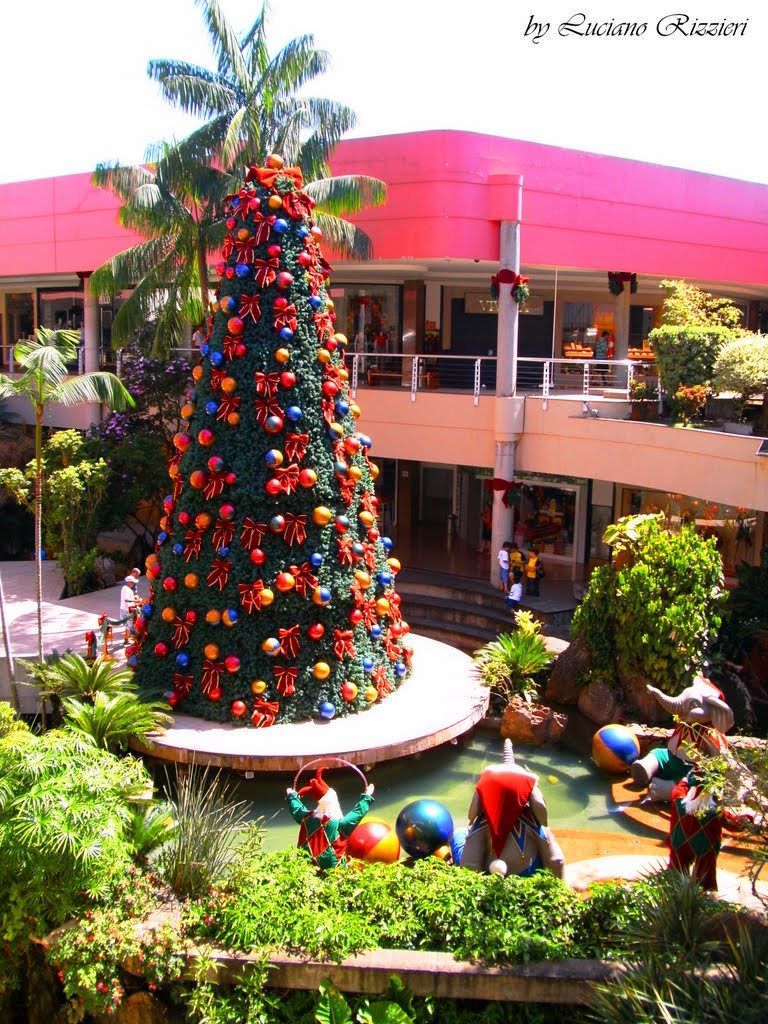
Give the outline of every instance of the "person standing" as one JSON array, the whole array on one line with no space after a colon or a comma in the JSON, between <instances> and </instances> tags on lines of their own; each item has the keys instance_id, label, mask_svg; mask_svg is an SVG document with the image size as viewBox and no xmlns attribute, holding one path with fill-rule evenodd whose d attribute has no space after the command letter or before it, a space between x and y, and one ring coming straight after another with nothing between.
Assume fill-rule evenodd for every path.
<instances>
[{"instance_id":1,"label":"person standing","mask_svg":"<svg viewBox=\"0 0 768 1024\"><path fill-rule=\"evenodd\" d=\"M510 559L509 553L511 545L510 541L505 541L502 546L497 555L499 567L499 572L500 588L505 594L509 589Z\"/></svg>"},{"instance_id":2,"label":"person standing","mask_svg":"<svg viewBox=\"0 0 768 1024\"><path fill-rule=\"evenodd\" d=\"M542 574L541 565L538 555L538 550L532 546L529 551L525 567L526 587L526 595L532 597L540 597L539 584L540 574Z\"/></svg>"},{"instance_id":3,"label":"person standing","mask_svg":"<svg viewBox=\"0 0 768 1024\"><path fill-rule=\"evenodd\" d=\"M609 368L604 362L613 358L614 345L612 337L608 331L604 329L595 344L594 355L595 360L603 361L603 365L596 367L595 372L595 377L600 379L603 387L608 383L609 373Z\"/></svg>"},{"instance_id":4,"label":"person standing","mask_svg":"<svg viewBox=\"0 0 768 1024\"><path fill-rule=\"evenodd\" d=\"M489 553L492 534L492 509L490 503L485 505L480 517L481 527L481 545L477 553Z\"/></svg>"},{"instance_id":5,"label":"person standing","mask_svg":"<svg viewBox=\"0 0 768 1024\"><path fill-rule=\"evenodd\" d=\"M505 600L505 605L510 611L513 617L519 609L522 599L523 594L522 577L522 570L515 567L512 571L512 581L507 598Z\"/></svg>"},{"instance_id":6,"label":"person standing","mask_svg":"<svg viewBox=\"0 0 768 1024\"><path fill-rule=\"evenodd\" d=\"M511 545L509 553L510 567L510 572L513 577L516 569L522 573L524 563L522 551L521 552L517 543L513 541Z\"/></svg>"},{"instance_id":7,"label":"person standing","mask_svg":"<svg viewBox=\"0 0 768 1024\"><path fill-rule=\"evenodd\" d=\"M130 637L129 625L140 603L138 592L138 580L141 574L139 568L133 568L125 578L120 594L120 608L119 621L125 625L124 639L127 644Z\"/></svg>"},{"instance_id":8,"label":"person standing","mask_svg":"<svg viewBox=\"0 0 768 1024\"><path fill-rule=\"evenodd\" d=\"M198 324L192 336L192 345L193 349L200 349L205 340L204 324Z\"/></svg>"}]
</instances>

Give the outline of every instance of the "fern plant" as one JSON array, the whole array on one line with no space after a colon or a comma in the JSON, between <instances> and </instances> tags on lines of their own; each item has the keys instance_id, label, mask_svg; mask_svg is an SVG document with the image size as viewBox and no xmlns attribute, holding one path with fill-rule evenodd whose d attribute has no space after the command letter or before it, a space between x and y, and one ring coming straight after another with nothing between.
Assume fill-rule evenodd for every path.
<instances>
[{"instance_id":1,"label":"fern plant","mask_svg":"<svg viewBox=\"0 0 768 1024\"><path fill-rule=\"evenodd\" d=\"M113 694L106 692L95 692L92 703L84 702L74 697L64 697L63 704L65 729L75 733L81 742L107 750L120 751L127 749L131 738L140 738L173 722L167 705L161 702L141 702L134 692L126 691Z\"/></svg>"},{"instance_id":2,"label":"fern plant","mask_svg":"<svg viewBox=\"0 0 768 1024\"><path fill-rule=\"evenodd\" d=\"M543 674L551 665L553 657L546 648L544 640L540 633L541 625L528 611L518 611L515 616L517 629L514 633L502 634L474 652L473 659L482 682L507 703L516 695L530 701L539 695Z\"/></svg>"}]
</instances>

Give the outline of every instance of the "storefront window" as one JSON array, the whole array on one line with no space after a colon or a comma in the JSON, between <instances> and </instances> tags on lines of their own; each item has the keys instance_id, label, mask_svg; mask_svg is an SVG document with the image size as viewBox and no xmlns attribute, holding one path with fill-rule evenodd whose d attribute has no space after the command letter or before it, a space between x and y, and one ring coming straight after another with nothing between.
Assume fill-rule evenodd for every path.
<instances>
[{"instance_id":1,"label":"storefront window","mask_svg":"<svg viewBox=\"0 0 768 1024\"><path fill-rule=\"evenodd\" d=\"M84 306L83 293L71 290L39 290L38 295L38 304L39 322L41 326L51 329L62 329L81 330L83 325L83 310Z\"/></svg>"},{"instance_id":2,"label":"storefront window","mask_svg":"<svg viewBox=\"0 0 768 1024\"><path fill-rule=\"evenodd\" d=\"M515 515L514 540L521 549L530 545L536 546L540 553L568 557L574 557L574 534L576 507L576 491L544 484L526 483L521 486L518 495L512 499Z\"/></svg>"},{"instance_id":3,"label":"storefront window","mask_svg":"<svg viewBox=\"0 0 768 1024\"><path fill-rule=\"evenodd\" d=\"M336 308L336 328L348 337L349 352L382 355L400 352L400 286L379 286L333 286L329 292Z\"/></svg>"},{"instance_id":4,"label":"storefront window","mask_svg":"<svg viewBox=\"0 0 768 1024\"><path fill-rule=\"evenodd\" d=\"M683 524L694 524L698 532L704 536L713 538L721 555L725 575L734 576L738 565L743 561L753 563L757 544L758 514L755 510L713 502L680 494L648 490L625 489L622 498L622 515L664 512L669 527L675 528Z\"/></svg>"},{"instance_id":5,"label":"storefront window","mask_svg":"<svg viewBox=\"0 0 768 1024\"><path fill-rule=\"evenodd\" d=\"M565 302L563 306L562 325L562 349L564 358L592 358L594 354L594 345L599 335L606 330L615 337L616 330L614 305L609 303L603 304Z\"/></svg>"}]
</instances>

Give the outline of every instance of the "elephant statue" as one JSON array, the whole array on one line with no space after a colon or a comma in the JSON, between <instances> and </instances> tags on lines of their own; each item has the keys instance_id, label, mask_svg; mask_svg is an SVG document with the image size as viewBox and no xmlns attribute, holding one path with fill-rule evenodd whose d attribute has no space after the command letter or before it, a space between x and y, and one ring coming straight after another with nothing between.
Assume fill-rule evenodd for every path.
<instances>
[{"instance_id":1,"label":"elephant statue","mask_svg":"<svg viewBox=\"0 0 768 1024\"><path fill-rule=\"evenodd\" d=\"M678 724L669 737L666 747L653 749L644 757L635 761L630 769L633 780L639 785L648 786L651 799L659 801L670 801L674 786L689 773L693 764L690 746L707 755L727 754L728 744L724 734L734 725L734 714L717 687L699 672L688 687L678 697L670 697L649 684L647 689L664 709L678 718Z\"/></svg>"},{"instance_id":2,"label":"elephant statue","mask_svg":"<svg viewBox=\"0 0 768 1024\"><path fill-rule=\"evenodd\" d=\"M548 818L546 803L538 786L537 776L516 765L511 739L504 742L503 763L485 767L476 786L469 809L469 827L458 861L461 866L474 871L527 876L540 868L548 869L560 879L564 875L564 855L547 824Z\"/></svg>"}]
</instances>

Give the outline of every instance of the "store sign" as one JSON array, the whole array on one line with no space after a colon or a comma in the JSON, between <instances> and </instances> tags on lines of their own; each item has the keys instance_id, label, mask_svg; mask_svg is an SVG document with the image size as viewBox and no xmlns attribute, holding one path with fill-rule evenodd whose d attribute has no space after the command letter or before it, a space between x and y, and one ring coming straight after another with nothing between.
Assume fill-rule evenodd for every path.
<instances>
[{"instance_id":1,"label":"store sign","mask_svg":"<svg viewBox=\"0 0 768 1024\"><path fill-rule=\"evenodd\" d=\"M494 298L488 293L465 293L465 299L464 306L466 314L487 314L498 315L498 300Z\"/></svg>"}]
</instances>

